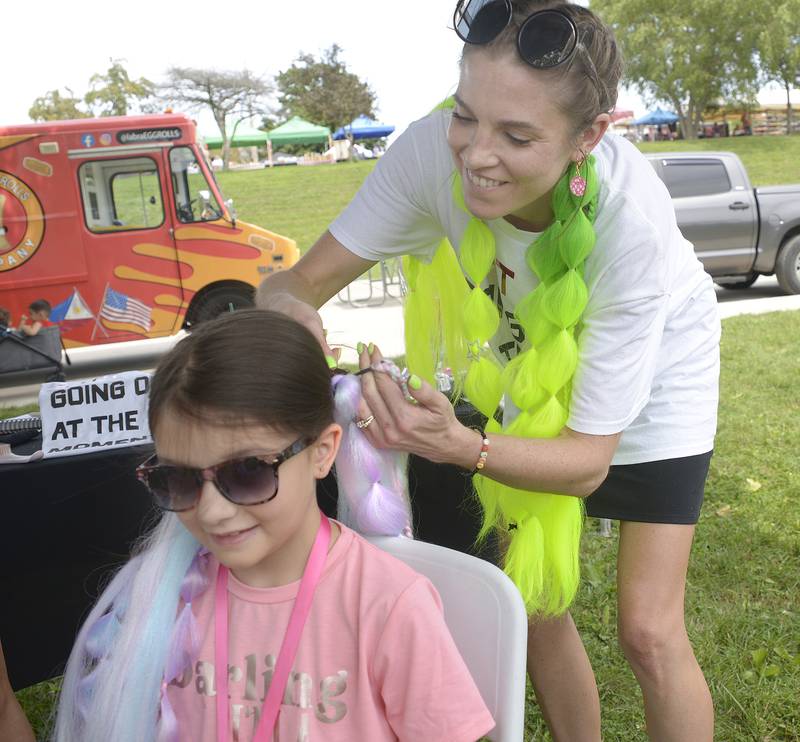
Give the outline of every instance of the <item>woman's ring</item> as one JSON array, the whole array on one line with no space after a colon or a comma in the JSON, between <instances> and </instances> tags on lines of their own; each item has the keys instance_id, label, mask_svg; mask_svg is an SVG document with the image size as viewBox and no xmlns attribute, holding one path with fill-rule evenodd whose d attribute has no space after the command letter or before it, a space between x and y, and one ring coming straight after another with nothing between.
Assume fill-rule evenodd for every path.
<instances>
[{"instance_id":1,"label":"woman's ring","mask_svg":"<svg viewBox=\"0 0 800 742\"><path fill-rule=\"evenodd\" d=\"M366 429L374 420L374 415L371 415L365 419L356 420L356 424L359 429Z\"/></svg>"}]
</instances>

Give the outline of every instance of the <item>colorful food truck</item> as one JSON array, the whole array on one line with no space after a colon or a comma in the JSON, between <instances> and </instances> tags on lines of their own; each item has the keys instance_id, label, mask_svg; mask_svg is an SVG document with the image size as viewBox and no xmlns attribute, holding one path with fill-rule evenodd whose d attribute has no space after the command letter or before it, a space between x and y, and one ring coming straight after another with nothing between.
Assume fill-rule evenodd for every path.
<instances>
[{"instance_id":1,"label":"colorful food truck","mask_svg":"<svg viewBox=\"0 0 800 742\"><path fill-rule=\"evenodd\" d=\"M0 305L11 312L12 326L34 300L45 299L53 306L50 321L58 324L66 347L166 336L223 312L252 303L253 290L268 274L293 265L299 257L295 241L236 219L231 202L225 202L197 139L195 123L184 115L161 114L51 122L0 128Z\"/></svg>"}]
</instances>

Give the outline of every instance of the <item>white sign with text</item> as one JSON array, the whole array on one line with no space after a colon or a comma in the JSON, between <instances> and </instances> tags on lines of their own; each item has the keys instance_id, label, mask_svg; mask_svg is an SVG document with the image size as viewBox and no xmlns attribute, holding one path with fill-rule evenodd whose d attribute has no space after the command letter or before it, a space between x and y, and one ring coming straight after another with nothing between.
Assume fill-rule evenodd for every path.
<instances>
[{"instance_id":1,"label":"white sign with text","mask_svg":"<svg viewBox=\"0 0 800 742\"><path fill-rule=\"evenodd\" d=\"M39 396L42 425L42 447L45 459L146 444L152 441L147 416L149 386L151 374L147 372L133 371L86 380L46 383L42 385Z\"/></svg>"}]
</instances>

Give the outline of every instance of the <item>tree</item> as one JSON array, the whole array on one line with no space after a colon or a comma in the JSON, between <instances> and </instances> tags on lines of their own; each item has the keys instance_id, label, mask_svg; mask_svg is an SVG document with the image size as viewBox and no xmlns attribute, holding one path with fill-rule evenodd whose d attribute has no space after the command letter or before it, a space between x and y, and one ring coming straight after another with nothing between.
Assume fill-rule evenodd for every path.
<instances>
[{"instance_id":1,"label":"tree","mask_svg":"<svg viewBox=\"0 0 800 742\"><path fill-rule=\"evenodd\" d=\"M81 118L86 118L91 115L77 107L82 102L80 98L75 97L71 89L66 88L67 96L62 96L59 90L52 90L35 99L28 113L29 117L34 121L46 121Z\"/></svg>"},{"instance_id":2,"label":"tree","mask_svg":"<svg viewBox=\"0 0 800 742\"><path fill-rule=\"evenodd\" d=\"M743 0L694 0L690 3L677 3L671 0L593 0L592 7L614 28L626 61L626 80L647 100L669 102L679 117L684 138L696 138L705 110L718 105L721 99L751 102L755 99L758 73L755 58L758 29L756 4Z\"/></svg>"},{"instance_id":3,"label":"tree","mask_svg":"<svg viewBox=\"0 0 800 742\"><path fill-rule=\"evenodd\" d=\"M790 94L793 86L800 84L800 31L796 22L800 17L800 0L782 0L767 6L768 11L765 15L758 42L758 56L764 81L775 81L781 83L786 93L787 134L792 134L792 111Z\"/></svg>"},{"instance_id":4,"label":"tree","mask_svg":"<svg viewBox=\"0 0 800 742\"><path fill-rule=\"evenodd\" d=\"M269 109L268 97L273 90L271 83L247 70L237 71L222 71L210 69L172 67L167 70L167 81L160 88L162 98L169 103L186 106L190 110L209 108L220 130L223 141L223 167L227 170L230 157L230 140L235 133L236 128L242 121L265 112ZM230 137L225 125L229 118L233 119L233 130Z\"/></svg>"},{"instance_id":5,"label":"tree","mask_svg":"<svg viewBox=\"0 0 800 742\"><path fill-rule=\"evenodd\" d=\"M95 110L96 115L103 116L122 116L127 115L132 103L140 104L155 94L155 84L144 78L132 81L122 64L122 60L111 59L111 65L105 74L94 74L90 80L90 90L86 95L84 100L89 107Z\"/></svg>"},{"instance_id":6,"label":"tree","mask_svg":"<svg viewBox=\"0 0 800 742\"><path fill-rule=\"evenodd\" d=\"M301 53L291 67L275 76L282 112L286 118L296 115L334 130L349 123L360 114L375 116L375 94L365 82L361 81L357 75L348 71L345 64L339 57L342 49L334 43L318 60L309 54Z\"/></svg>"}]
</instances>

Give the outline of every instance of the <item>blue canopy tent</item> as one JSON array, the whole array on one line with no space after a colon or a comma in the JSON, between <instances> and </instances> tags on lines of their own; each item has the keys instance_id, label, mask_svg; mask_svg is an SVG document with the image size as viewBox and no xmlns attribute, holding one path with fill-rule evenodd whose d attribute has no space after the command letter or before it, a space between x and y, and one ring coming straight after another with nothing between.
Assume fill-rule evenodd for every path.
<instances>
[{"instance_id":1,"label":"blue canopy tent","mask_svg":"<svg viewBox=\"0 0 800 742\"><path fill-rule=\"evenodd\" d=\"M676 122L680 119L674 112L665 111L661 108L657 108L642 117L631 122L632 125L657 125L671 124Z\"/></svg>"},{"instance_id":2,"label":"blue canopy tent","mask_svg":"<svg viewBox=\"0 0 800 742\"><path fill-rule=\"evenodd\" d=\"M379 123L364 115L362 115L353 120L350 124L339 128L333 135L333 140L343 140L351 137L355 140L362 139L379 139L390 135L395 130L395 126Z\"/></svg>"}]
</instances>

